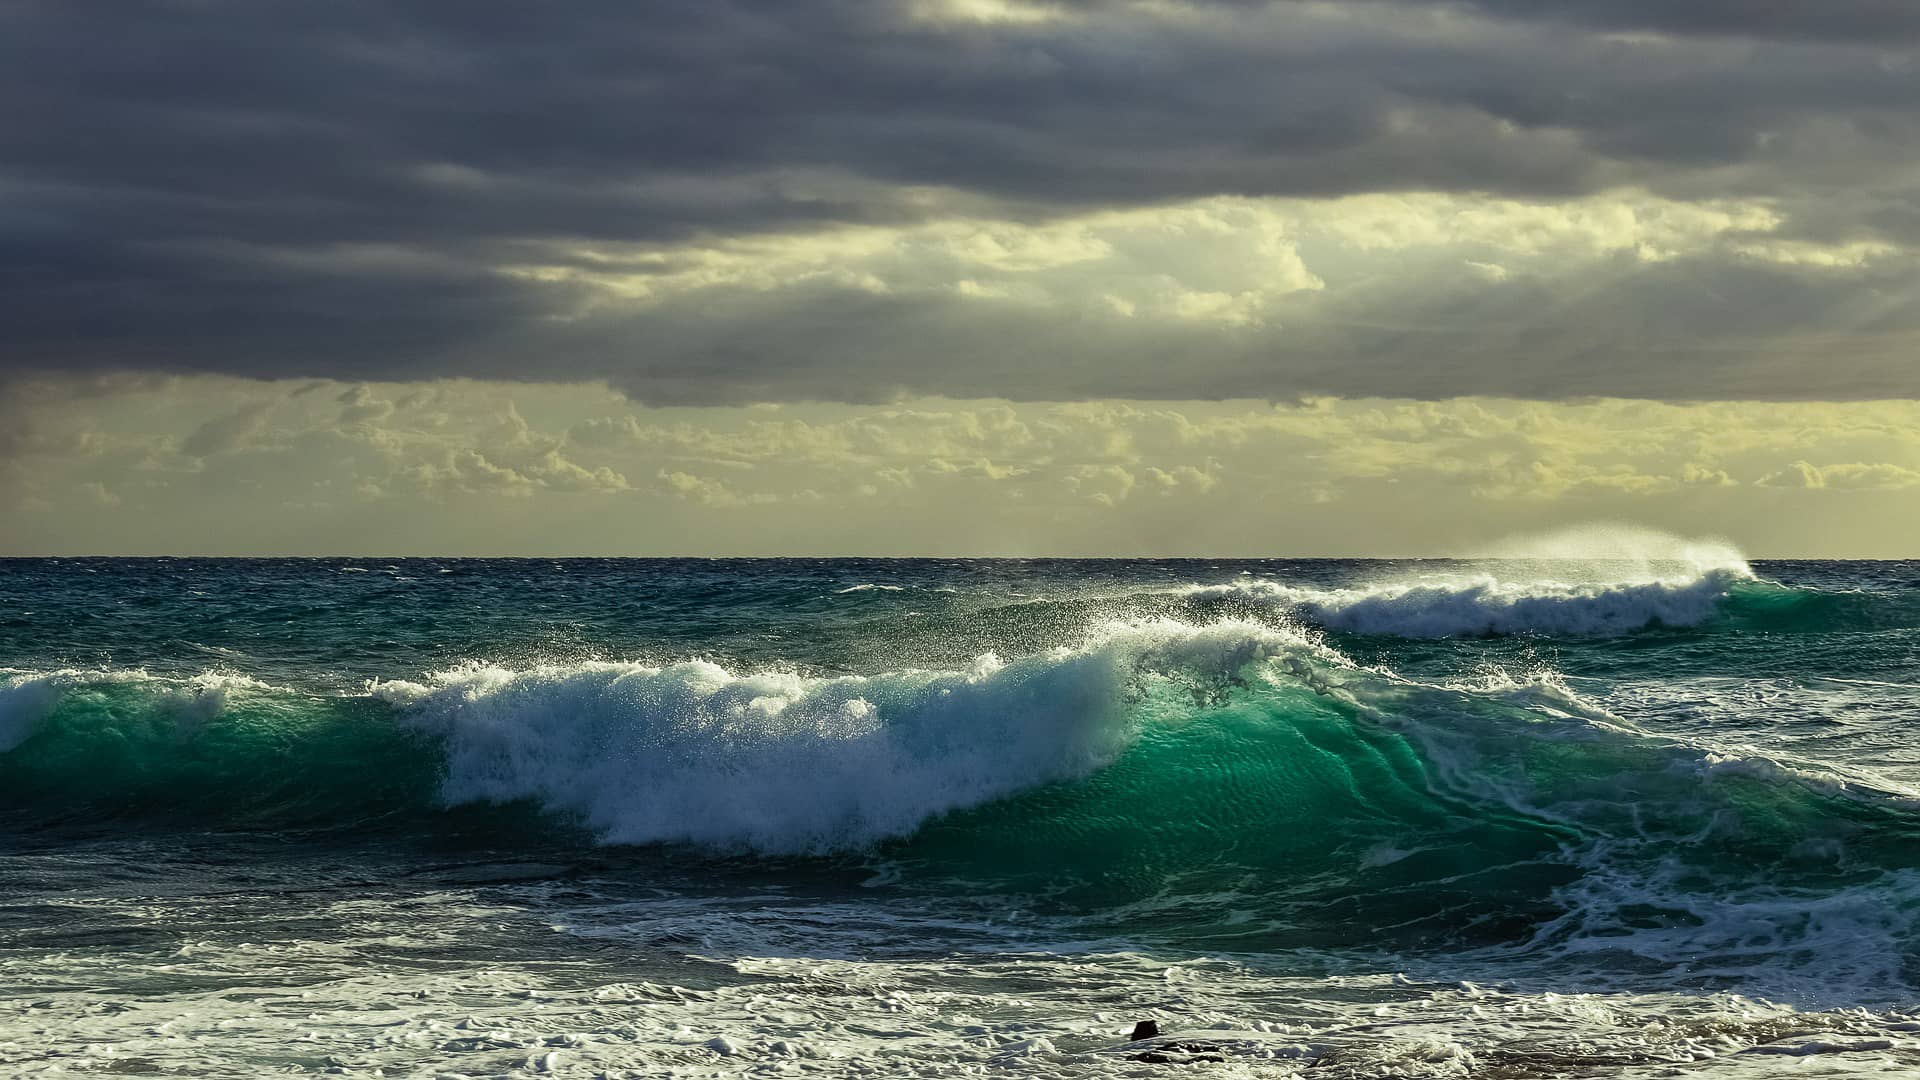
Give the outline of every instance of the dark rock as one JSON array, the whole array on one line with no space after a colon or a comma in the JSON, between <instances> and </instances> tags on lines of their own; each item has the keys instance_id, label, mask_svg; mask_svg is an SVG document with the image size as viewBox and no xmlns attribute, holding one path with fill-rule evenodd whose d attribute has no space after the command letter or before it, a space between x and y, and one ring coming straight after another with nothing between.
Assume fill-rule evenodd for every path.
<instances>
[{"instance_id":1,"label":"dark rock","mask_svg":"<svg viewBox=\"0 0 1920 1080\"><path fill-rule=\"evenodd\" d=\"M1130 1041L1139 1041L1157 1037L1159 1033L1157 1022L1152 1020L1145 1020L1137 1023L1130 1037Z\"/></svg>"}]
</instances>

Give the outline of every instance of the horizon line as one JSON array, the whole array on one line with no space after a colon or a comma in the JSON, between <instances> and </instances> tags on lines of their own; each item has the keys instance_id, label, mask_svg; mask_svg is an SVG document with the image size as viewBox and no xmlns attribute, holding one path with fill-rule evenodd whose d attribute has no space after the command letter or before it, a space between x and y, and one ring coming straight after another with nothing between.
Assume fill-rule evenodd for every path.
<instances>
[{"instance_id":1,"label":"horizon line","mask_svg":"<svg viewBox=\"0 0 1920 1080\"><path fill-rule=\"evenodd\" d=\"M1063 561L1473 561L1538 562L1684 562L1689 560L1654 556L1589 557L1567 556L1506 557L1489 554L1353 555L1314 554L1214 555L1080 554L988 555L942 554L715 554L411 554L325 553L196 554L192 553L140 554L89 553L85 554L28 553L0 555L0 561L55 560L365 560L580 561L584 560L733 561L813 560L824 561L974 561L978 562ZM1898 556L1741 554L1744 561L1920 562L1920 554Z\"/></svg>"}]
</instances>

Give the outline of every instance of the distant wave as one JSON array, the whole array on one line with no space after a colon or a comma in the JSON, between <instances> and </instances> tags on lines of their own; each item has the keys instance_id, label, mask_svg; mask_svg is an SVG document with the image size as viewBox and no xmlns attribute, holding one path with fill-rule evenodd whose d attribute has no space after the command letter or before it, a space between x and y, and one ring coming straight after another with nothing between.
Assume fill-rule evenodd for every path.
<instances>
[{"instance_id":1,"label":"distant wave","mask_svg":"<svg viewBox=\"0 0 1920 1080\"><path fill-rule=\"evenodd\" d=\"M1750 570L1739 567L1714 567L1686 577L1622 582L1576 582L1534 579L1510 580L1486 572L1392 581L1348 588L1314 588L1253 579L1218 585L1194 585L1182 591L1197 600L1227 600L1284 610L1314 624L1341 632L1412 637L1478 636L1527 633L1566 635L1616 635L1654 626L1690 627L1708 620L1734 588L1755 580Z\"/></svg>"},{"instance_id":2,"label":"distant wave","mask_svg":"<svg viewBox=\"0 0 1920 1080\"><path fill-rule=\"evenodd\" d=\"M1792 592L1759 580L1740 552L1728 542L1712 538L1687 538L1628 524L1600 522L1502 541L1466 569L1411 574L1331 588L1246 578L1228 584L1191 586L1182 591L1190 599L1225 601L1280 611L1301 620L1338 632L1417 638L1535 634L1577 636L1614 636L1654 627L1694 627L1713 619L1728 598L1739 592Z\"/></svg>"}]
</instances>

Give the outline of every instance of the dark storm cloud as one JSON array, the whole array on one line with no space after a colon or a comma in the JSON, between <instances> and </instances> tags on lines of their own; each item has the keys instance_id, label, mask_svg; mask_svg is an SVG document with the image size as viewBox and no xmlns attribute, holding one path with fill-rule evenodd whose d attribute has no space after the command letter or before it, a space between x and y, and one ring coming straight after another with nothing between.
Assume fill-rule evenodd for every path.
<instances>
[{"instance_id":1,"label":"dark storm cloud","mask_svg":"<svg viewBox=\"0 0 1920 1080\"><path fill-rule=\"evenodd\" d=\"M1881 44L1920 40L1920 11L1905 0L1833 0L1810 4L1799 0L1354 0L1361 3L1457 11L1499 18L1552 22L1626 32L1659 32L1710 37L1826 41L1859 41ZM1124 9L1130 0L1069 0L1065 6L1084 11L1107 12ZM1190 6L1258 9L1273 0L1190 0ZM1321 0L1292 0L1309 4Z\"/></svg>"},{"instance_id":2,"label":"dark storm cloud","mask_svg":"<svg viewBox=\"0 0 1920 1080\"><path fill-rule=\"evenodd\" d=\"M1620 30L1660 31L1697 35L1867 42L1883 45L1920 41L1920 9L1906 0L1832 0L1810 3L1799 0L1564 0L1558 3L1529 0L1470 0L1464 7L1498 16L1558 20Z\"/></svg>"},{"instance_id":3,"label":"dark storm cloud","mask_svg":"<svg viewBox=\"0 0 1920 1080\"><path fill-rule=\"evenodd\" d=\"M566 263L573 248L912 221L956 212L1022 221L1222 194L1327 196L1369 191L1438 190L1556 199L1628 183L1681 197L1732 194L1777 200L1808 239L1912 238L1914 193L1889 180L1914 166L1920 81L1913 4L1862 0L1824 5L1485 0L1474 5L1075 5L1057 22L993 23L918 18L913 5L824 0L597 0L545 5L503 0L0 1L0 363L12 370L209 370L255 376L607 378L641 397L694 401L940 390L1025 397L1286 392L1316 380L1346 392L1525 392L1589 392L1595 355L1536 362L1439 362L1410 375L1401 355L1369 352L1368 335L1329 328L1229 341L1167 327L1145 333L906 295L878 298L822 286L581 318L582 287L499 275L499 266ZM1716 391L1723 364L1657 368L1610 359L1609 393ZM1849 395L1870 383L1830 386L1825 373L1764 392ZM1709 351L1748 311L1708 320L1699 345ZM1606 350L1607 335L1569 323L1551 336ZM1701 266L1696 277L1745 288L1741 267ZM1788 310L1833 297L1834 287L1806 280ZM1601 30L1689 34L1683 42L1623 41ZM1824 307L1782 332L1826 330L1836 318Z\"/></svg>"}]
</instances>

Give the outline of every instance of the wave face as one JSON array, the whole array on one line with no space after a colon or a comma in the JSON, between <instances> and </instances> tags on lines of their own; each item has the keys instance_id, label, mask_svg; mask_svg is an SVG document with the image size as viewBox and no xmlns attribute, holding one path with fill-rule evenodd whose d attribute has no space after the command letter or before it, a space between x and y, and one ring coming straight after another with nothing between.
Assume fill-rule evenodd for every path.
<instances>
[{"instance_id":1,"label":"wave face","mask_svg":"<svg viewBox=\"0 0 1920 1080\"><path fill-rule=\"evenodd\" d=\"M1814 966L1840 984L1898 993L1911 967L1917 925L1905 892L1920 883L1920 804L1911 795L1833 772L1651 734L1586 702L1552 678L1436 687L1357 668L1333 668L1312 686L1274 668L1200 709L1166 702L1132 749L1111 767L1075 785L1049 787L938 820L893 854L912 872L1028 891L1042 910L1101 911L1118 933L1159 933L1194 946L1240 951L1364 945L1408 953L1515 948L1578 971L1600 962L1687 967L1785 993ZM1820 959L1781 967L1787 954Z\"/></svg>"},{"instance_id":2,"label":"wave face","mask_svg":"<svg viewBox=\"0 0 1920 1080\"><path fill-rule=\"evenodd\" d=\"M141 671L64 671L0 675L0 808L37 819L165 818L226 823L247 827L302 826L352 830L395 814L432 808L442 760L432 742L394 723L389 709L371 699L319 697L278 688L246 677L212 673L177 679L151 676Z\"/></svg>"}]
</instances>

